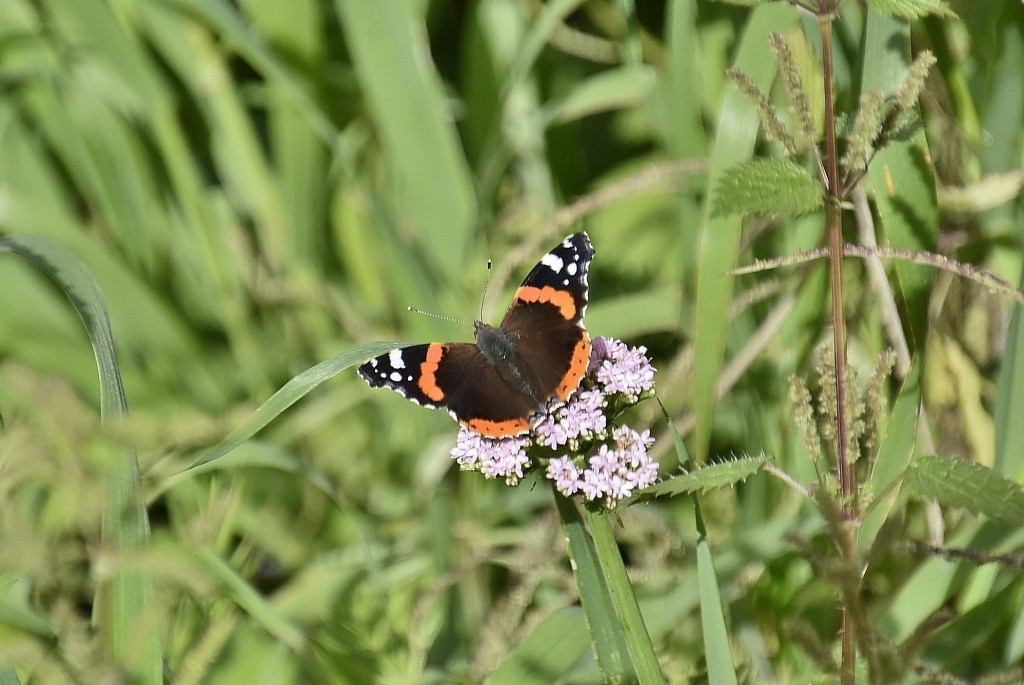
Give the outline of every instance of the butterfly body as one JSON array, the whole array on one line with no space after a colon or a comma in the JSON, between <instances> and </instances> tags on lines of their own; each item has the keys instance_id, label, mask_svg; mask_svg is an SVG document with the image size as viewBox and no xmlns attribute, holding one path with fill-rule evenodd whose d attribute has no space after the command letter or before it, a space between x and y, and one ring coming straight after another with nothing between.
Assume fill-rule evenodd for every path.
<instances>
[{"instance_id":1,"label":"butterfly body","mask_svg":"<svg viewBox=\"0 0 1024 685\"><path fill-rule=\"evenodd\" d=\"M445 409L463 426L484 436L501 437L527 433L550 409L564 402L579 385L589 362L591 343L583 321L588 299L588 271L594 252L587 233L577 233L564 239L536 265L518 289L499 327L476 321L474 327L476 343L430 343L397 349L368 361L359 368L359 374L372 387L387 387L424 406Z\"/></svg>"}]
</instances>

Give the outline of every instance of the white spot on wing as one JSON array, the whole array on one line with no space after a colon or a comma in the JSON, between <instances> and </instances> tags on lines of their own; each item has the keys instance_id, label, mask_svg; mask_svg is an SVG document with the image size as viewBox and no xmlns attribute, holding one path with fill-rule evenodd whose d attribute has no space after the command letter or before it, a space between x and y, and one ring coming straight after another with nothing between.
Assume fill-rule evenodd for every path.
<instances>
[{"instance_id":1,"label":"white spot on wing","mask_svg":"<svg viewBox=\"0 0 1024 685\"><path fill-rule=\"evenodd\" d=\"M388 359L391 366L396 369L400 369L405 368L405 363L400 349L396 349L391 351L388 356Z\"/></svg>"},{"instance_id":2,"label":"white spot on wing","mask_svg":"<svg viewBox=\"0 0 1024 685\"><path fill-rule=\"evenodd\" d=\"M549 268L556 273L560 273L565 266L564 262L560 257L553 253L549 253L542 258L541 263Z\"/></svg>"}]
</instances>

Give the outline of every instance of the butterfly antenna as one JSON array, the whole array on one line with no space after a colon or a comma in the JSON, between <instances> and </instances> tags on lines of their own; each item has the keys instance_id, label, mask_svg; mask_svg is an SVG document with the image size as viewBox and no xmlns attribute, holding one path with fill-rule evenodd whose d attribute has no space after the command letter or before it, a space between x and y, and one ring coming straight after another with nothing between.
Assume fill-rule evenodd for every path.
<instances>
[{"instance_id":1,"label":"butterfly antenna","mask_svg":"<svg viewBox=\"0 0 1024 685\"><path fill-rule=\"evenodd\" d=\"M457 323L463 325L468 325L468 322L462 319L455 317L422 310L412 306L408 306L408 311L417 314L423 315L428 317L450 322Z\"/></svg>"},{"instance_id":2,"label":"butterfly antenna","mask_svg":"<svg viewBox=\"0 0 1024 685\"><path fill-rule=\"evenodd\" d=\"M470 324L463 319L451 316L424 311L412 306L406 307L410 312L426 316L437 319L464 325ZM492 266L492 262L489 258L487 262L487 275L481 299L479 320L483 320L483 312Z\"/></svg>"},{"instance_id":3,"label":"butterfly antenna","mask_svg":"<svg viewBox=\"0 0 1024 685\"><path fill-rule=\"evenodd\" d=\"M484 304L485 304L488 287L491 274L492 262L489 258L487 264L487 271L481 300L478 320L483 322Z\"/></svg>"}]
</instances>

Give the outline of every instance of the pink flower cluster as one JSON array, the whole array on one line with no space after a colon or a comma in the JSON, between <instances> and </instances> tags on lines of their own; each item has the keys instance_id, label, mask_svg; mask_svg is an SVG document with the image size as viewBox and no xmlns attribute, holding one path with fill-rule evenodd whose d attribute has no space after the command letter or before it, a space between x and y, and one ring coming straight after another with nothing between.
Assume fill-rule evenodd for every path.
<instances>
[{"instance_id":1,"label":"pink flower cluster","mask_svg":"<svg viewBox=\"0 0 1024 685\"><path fill-rule=\"evenodd\" d=\"M557 490L568 497L579 492L589 501L601 500L609 507L654 483L658 476L658 463L647 454L654 441L647 429L640 433L627 426L612 426L612 421L624 408L654 394L654 371L644 347L631 348L621 341L599 337L594 339L588 371L579 389L571 395L566 403L550 412L528 434L502 439L485 438L462 427L451 453L462 469L479 471L489 478L504 478L508 485L517 485L534 463L528 451L547 464L544 474L555 483ZM613 407L616 416L608 416Z\"/></svg>"}]
</instances>

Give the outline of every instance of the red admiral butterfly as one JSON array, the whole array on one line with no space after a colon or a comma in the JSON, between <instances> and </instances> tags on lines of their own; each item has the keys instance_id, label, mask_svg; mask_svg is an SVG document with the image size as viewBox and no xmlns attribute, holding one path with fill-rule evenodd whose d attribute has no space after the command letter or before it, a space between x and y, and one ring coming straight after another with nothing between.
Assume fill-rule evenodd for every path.
<instances>
[{"instance_id":1,"label":"red admiral butterfly","mask_svg":"<svg viewBox=\"0 0 1024 685\"><path fill-rule=\"evenodd\" d=\"M520 285L499 327L474 321L475 343L431 343L400 348L364 363L357 372L372 387L389 387L414 402L432 408L444 408L463 426L483 436L502 437L527 433L550 409L563 403L579 385L589 363L591 343L583 322L588 299L588 269L595 252L586 232L569 236L542 258Z\"/></svg>"}]
</instances>

